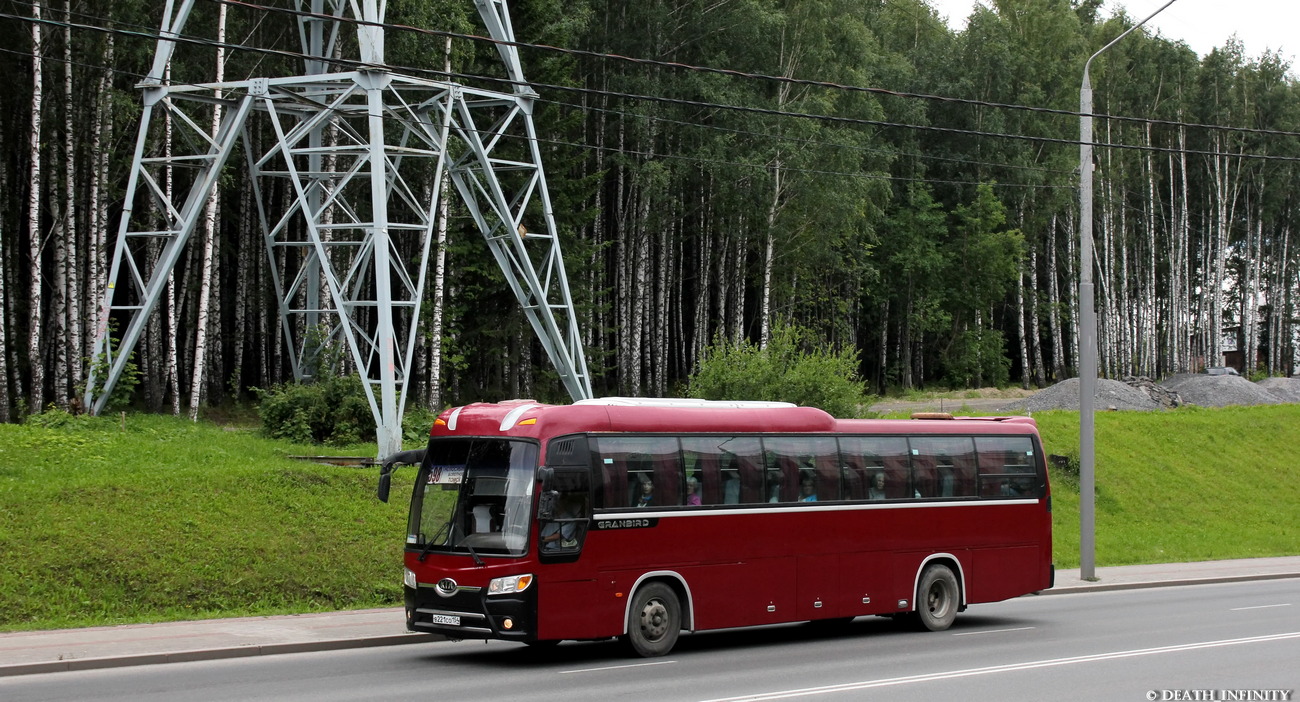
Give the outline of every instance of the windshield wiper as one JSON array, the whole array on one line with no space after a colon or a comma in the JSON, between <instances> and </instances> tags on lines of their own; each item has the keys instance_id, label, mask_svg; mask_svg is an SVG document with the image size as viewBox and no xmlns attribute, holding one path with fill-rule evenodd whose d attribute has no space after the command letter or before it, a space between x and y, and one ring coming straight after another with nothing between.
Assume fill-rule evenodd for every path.
<instances>
[{"instance_id":1,"label":"windshield wiper","mask_svg":"<svg viewBox=\"0 0 1300 702\"><path fill-rule=\"evenodd\" d=\"M444 523L431 539L427 540L422 550L417 559L420 562L424 562L428 554L438 541L449 529L451 525L450 521Z\"/></svg>"},{"instance_id":2,"label":"windshield wiper","mask_svg":"<svg viewBox=\"0 0 1300 702\"><path fill-rule=\"evenodd\" d=\"M468 543L469 536L468 536L462 540L455 548L459 548L460 546L464 546L468 550L477 566L480 567L484 567L485 563Z\"/></svg>"}]
</instances>

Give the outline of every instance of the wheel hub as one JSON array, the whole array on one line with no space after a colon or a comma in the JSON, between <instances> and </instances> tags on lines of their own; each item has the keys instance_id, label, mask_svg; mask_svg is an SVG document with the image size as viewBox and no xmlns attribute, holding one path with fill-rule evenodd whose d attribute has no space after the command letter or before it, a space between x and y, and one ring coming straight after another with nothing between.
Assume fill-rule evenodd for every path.
<instances>
[{"instance_id":1,"label":"wheel hub","mask_svg":"<svg viewBox=\"0 0 1300 702\"><path fill-rule=\"evenodd\" d=\"M640 623L641 629L646 638L653 641L662 638L666 632L667 627L668 613L662 602L655 600L650 600L643 609L640 616Z\"/></svg>"}]
</instances>

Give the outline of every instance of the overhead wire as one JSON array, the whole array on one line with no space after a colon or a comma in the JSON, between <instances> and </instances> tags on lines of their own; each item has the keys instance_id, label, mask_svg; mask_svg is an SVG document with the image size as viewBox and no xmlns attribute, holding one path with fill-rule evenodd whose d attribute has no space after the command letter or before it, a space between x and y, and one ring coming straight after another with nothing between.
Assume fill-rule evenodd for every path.
<instances>
[{"instance_id":1,"label":"overhead wire","mask_svg":"<svg viewBox=\"0 0 1300 702\"><path fill-rule=\"evenodd\" d=\"M1081 143L1076 140L1058 138L902 123L726 104L580 87L530 82L523 85L565 92L603 96L700 108L735 111L745 113L816 120L826 122L885 128L909 129L978 137L1010 139L1075 147ZM1169 148L1147 145L1095 142L1096 147L1212 156L1283 161L1300 161L1300 157ZM298 60L310 57L300 52L249 46L179 35L165 39L179 43L272 55L287 59ZM154 32L136 31L65 22L45 18L39 19L0 12L0 16L61 27L65 26L94 31L118 33L154 41L165 38ZM442 76L452 79L464 79L495 82L515 86L521 84L509 79L404 66L390 66L386 69L403 69L411 73ZM360 69L372 68L359 61L331 57L330 62ZM278 8L265 8L270 10L338 20L329 14L323 16ZM214 0L218 2L261 9L267 7L235 0ZM462 36L456 33L447 33L434 30L417 30L438 35ZM510 43L471 35L462 35L468 38L500 43ZM1298 132L1274 132L1280 134L1300 136ZM391 25L401 30L406 25ZM1225 128L1209 124L1214 129Z\"/></svg>"},{"instance_id":2,"label":"overhead wire","mask_svg":"<svg viewBox=\"0 0 1300 702\"><path fill-rule=\"evenodd\" d=\"M245 46L189 37L182 35L168 40L210 48L224 47L232 51L240 50L258 53L268 53L284 58L299 59L308 57L299 52ZM427 73L452 78L498 82L515 85L516 81L500 78L471 74L451 73L406 67L413 72ZM592 94L639 99L654 99L655 96L642 96L592 89L574 88L569 86L529 83L556 90L566 90ZM94 30L156 40L163 38L155 33L138 32L97 26L81 25L73 23L71 28ZM874 179L884 178L909 182L927 182L957 184L979 184L974 181L965 181L913 178L898 176L844 173L839 172L844 175L862 175ZM1041 184L1028 184L997 182L998 187L1023 187L1056 189L1064 186ZM719 109L743 109L736 106L687 100L688 104ZM146 75L109 67L109 70L141 80L147 79ZM205 87L205 84L174 81L168 85L190 87ZM62 27L65 23L51 19L42 19L41 23ZM355 61L330 59L336 63L352 64L359 68L365 65ZM557 101L543 101L573 107L577 109L593 109ZM691 126L725 130L727 129L693 122ZM1014 164L983 164L993 167L1017 168ZM813 142L820 145L833 147L839 145L823 142ZM1 49L6 52L24 56L23 52ZM808 169L789 168L789 172L803 172ZM708 160L688 156L689 160L708 162ZM784 113L794 116L810 116L803 113ZM806 171L828 174L833 171ZM15 17L1 12L0 17ZM994 133L987 133L988 136L1001 136ZM969 162L980 166L982 162ZM961 162L961 159L948 159ZM754 110L759 108L746 108Z\"/></svg>"},{"instance_id":3,"label":"overhead wire","mask_svg":"<svg viewBox=\"0 0 1300 702\"><path fill-rule=\"evenodd\" d=\"M1015 110L1077 118L1085 116L1101 119L1159 125L1228 131L1262 135L1300 137L1300 132L1196 123L1140 117L1081 112L1061 109L921 93L915 93L868 86L858 86L833 82L749 72L652 59L526 42L501 40L472 34L430 29L386 22L372 22L352 17L338 17L302 10L270 6L243 0L212 0L223 4L353 24L405 31L444 38L448 37L581 56L621 61L636 64L790 84L826 88L835 90L1003 109Z\"/></svg>"}]
</instances>

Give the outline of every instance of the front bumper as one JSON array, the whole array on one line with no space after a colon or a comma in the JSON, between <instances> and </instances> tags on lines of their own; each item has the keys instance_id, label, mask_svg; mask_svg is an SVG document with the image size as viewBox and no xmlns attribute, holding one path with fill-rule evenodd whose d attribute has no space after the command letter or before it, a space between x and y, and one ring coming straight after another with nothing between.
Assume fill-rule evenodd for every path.
<instances>
[{"instance_id":1,"label":"front bumper","mask_svg":"<svg viewBox=\"0 0 1300 702\"><path fill-rule=\"evenodd\" d=\"M537 640L536 582L526 592L488 597L484 588L462 588L450 596L442 596L430 583L414 588L404 587L406 626L409 631L440 634L455 639L500 639L526 642Z\"/></svg>"}]
</instances>

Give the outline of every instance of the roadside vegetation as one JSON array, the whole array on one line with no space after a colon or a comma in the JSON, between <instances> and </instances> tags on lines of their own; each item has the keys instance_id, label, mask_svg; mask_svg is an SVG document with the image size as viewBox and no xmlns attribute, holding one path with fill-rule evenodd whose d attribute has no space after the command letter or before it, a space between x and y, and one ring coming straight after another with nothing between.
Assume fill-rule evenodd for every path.
<instances>
[{"instance_id":1,"label":"roadside vegetation","mask_svg":"<svg viewBox=\"0 0 1300 702\"><path fill-rule=\"evenodd\" d=\"M390 504L375 501L375 469L317 464L288 457L321 453L319 447L269 438L256 429L142 414L94 418L47 412L24 425L0 425L0 631L392 606L399 604L405 512L402 497L409 489L412 470L398 471ZM1261 407L1097 414L1097 558L1099 566L1300 554L1300 484L1295 475L1300 404ZM1077 412L1037 413L1047 452L1070 457L1068 467L1054 472L1055 547L1057 568L1078 567ZM373 443L331 447L330 454L373 457Z\"/></svg>"},{"instance_id":2,"label":"roadside vegetation","mask_svg":"<svg viewBox=\"0 0 1300 702\"><path fill-rule=\"evenodd\" d=\"M1095 425L1096 555L1099 566L1293 555L1300 554L1300 474L1295 458L1300 455L1300 404L1215 408L1184 407L1170 412L1097 412ZM1053 471L1054 555L1058 568L1079 566L1078 411L1053 411L1034 414L1048 453L1068 456L1070 468Z\"/></svg>"}]
</instances>

